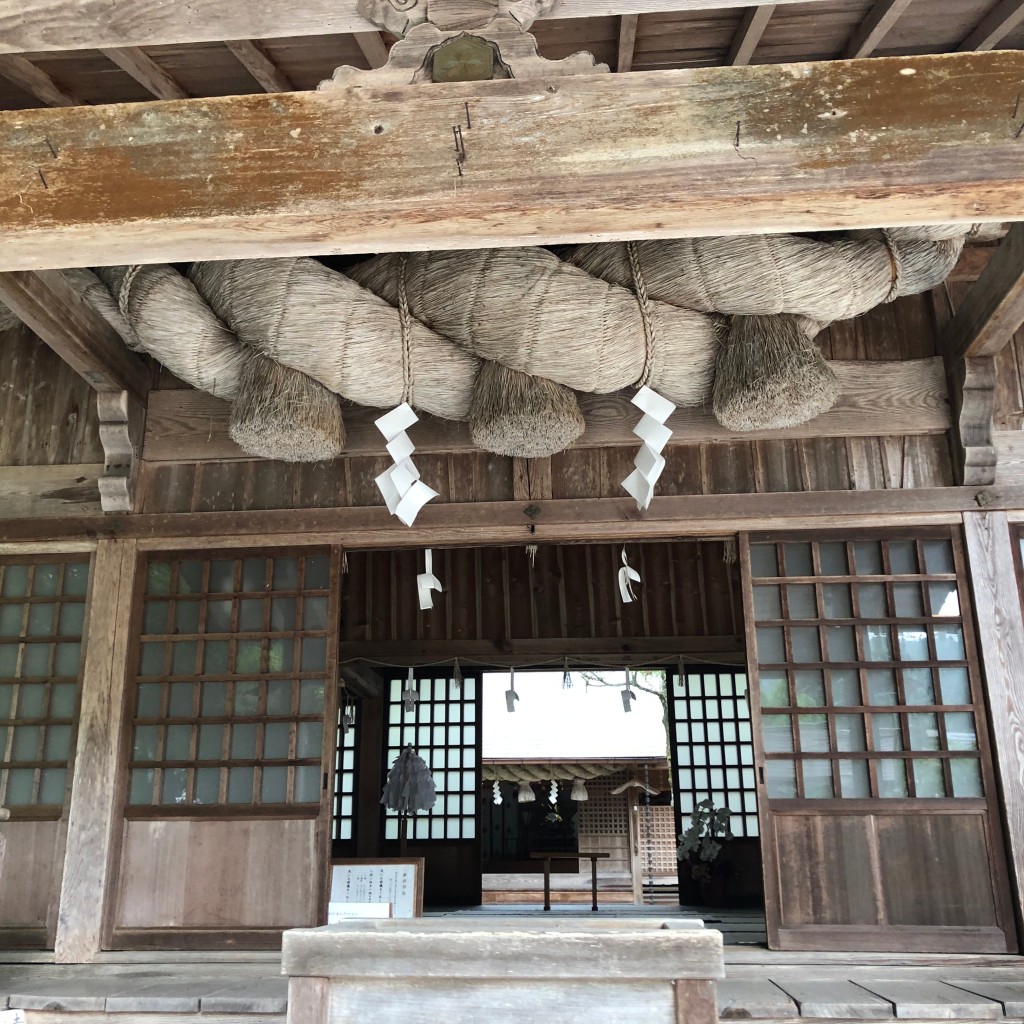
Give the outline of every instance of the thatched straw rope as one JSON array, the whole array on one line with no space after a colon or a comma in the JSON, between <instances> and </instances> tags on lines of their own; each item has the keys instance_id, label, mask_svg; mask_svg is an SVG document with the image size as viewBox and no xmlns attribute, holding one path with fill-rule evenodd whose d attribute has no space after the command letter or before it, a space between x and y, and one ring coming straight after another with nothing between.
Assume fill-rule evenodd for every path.
<instances>
[{"instance_id":1,"label":"thatched straw rope","mask_svg":"<svg viewBox=\"0 0 1024 1024\"><path fill-rule=\"evenodd\" d=\"M638 387L647 386L650 380L656 346L656 330L651 313L649 296L638 255L635 242L629 240L626 244L634 290L636 294L644 332L645 350L644 369L637 383Z\"/></svg>"}]
</instances>

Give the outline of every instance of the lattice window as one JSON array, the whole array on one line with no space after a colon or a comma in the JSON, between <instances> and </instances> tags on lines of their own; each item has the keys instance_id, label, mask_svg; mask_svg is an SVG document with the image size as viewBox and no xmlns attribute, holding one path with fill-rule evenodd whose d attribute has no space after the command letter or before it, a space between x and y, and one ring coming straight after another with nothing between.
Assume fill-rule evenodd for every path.
<instances>
[{"instance_id":1,"label":"lattice window","mask_svg":"<svg viewBox=\"0 0 1024 1024\"><path fill-rule=\"evenodd\" d=\"M328 641L335 627L330 593L330 557L326 554L286 554L273 557L152 558L147 565L134 662L132 743L129 765L129 804L136 806L276 805L311 804L320 802Z\"/></svg>"},{"instance_id":2,"label":"lattice window","mask_svg":"<svg viewBox=\"0 0 1024 1024\"><path fill-rule=\"evenodd\" d=\"M354 839L355 819L356 773L358 736L359 727L357 705L351 703L339 708L335 768L335 793L333 811L333 840L338 841L349 841Z\"/></svg>"},{"instance_id":3,"label":"lattice window","mask_svg":"<svg viewBox=\"0 0 1024 1024\"><path fill-rule=\"evenodd\" d=\"M89 571L88 560L21 559L0 561L0 769L0 804L16 809L32 805L53 808L56 813L64 801L78 705L81 665L81 649Z\"/></svg>"},{"instance_id":4,"label":"lattice window","mask_svg":"<svg viewBox=\"0 0 1024 1024\"><path fill-rule=\"evenodd\" d=\"M972 664L971 639L961 609L969 606L960 581L965 578L960 538L947 531L902 539L752 543L749 551L768 795L775 798L976 798L984 796L976 714L979 698Z\"/></svg>"},{"instance_id":5,"label":"lattice window","mask_svg":"<svg viewBox=\"0 0 1024 1024\"><path fill-rule=\"evenodd\" d=\"M388 727L384 768L385 774L406 745L412 745L431 770L437 790L437 800L432 810L408 817L406 838L420 840L474 840L477 832L479 746L478 711L479 679L468 674L460 685L443 670L416 670L415 684L419 697L411 711L404 710L402 693L406 686L406 674L390 679L388 695ZM388 809L384 821L385 840L397 840L399 836L398 814Z\"/></svg>"},{"instance_id":6,"label":"lattice window","mask_svg":"<svg viewBox=\"0 0 1024 1024\"><path fill-rule=\"evenodd\" d=\"M754 758L746 673L733 667L684 668L683 677L677 672L670 673L672 698L671 702L675 779L681 828L685 829L696 804L709 798L718 806L731 810L730 827L735 836L758 836L758 828Z\"/></svg>"},{"instance_id":7,"label":"lattice window","mask_svg":"<svg viewBox=\"0 0 1024 1024\"><path fill-rule=\"evenodd\" d=\"M626 781L627 777L623 771L613 775L587 780L588 800L580 803L579 816L579 833L589 835L626 835L628 831L628 822L627 799L621 794L612 795L611 790Z\"/></svg>"},{"instance_id":8,"label":"lattice window","mask_svg":"<svg viewBox=\"0 0 1024 1024\"><path fill-rule=\"evenodd\" d=\"M644 870L652 872L657 875L675 875L677 871L675 809L668 805L656 805L648 807L641 804L639 810L639 825L641 833L640 849Z\"/></svg>"}]
</instances>

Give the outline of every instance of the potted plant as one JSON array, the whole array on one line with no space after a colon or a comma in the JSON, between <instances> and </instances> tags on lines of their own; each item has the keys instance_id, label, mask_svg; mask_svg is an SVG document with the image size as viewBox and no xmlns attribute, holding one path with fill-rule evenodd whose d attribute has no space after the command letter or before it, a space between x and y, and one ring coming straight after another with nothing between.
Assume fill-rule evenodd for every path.
<instances>
[{"instance_id":1,"label":"potted plant","mask_svg":"<svg viewBox=\"0 0 1024 1024\"><path fill-rule=\"evenodd\" d=\"M681 883L688 878L693 884L691 891L698 898L701 905L712 906L721 905L726 898L725 883L728 873L728 866L718 860L724 844L733 837L729 829L730 812L728 808L716 808L713 801L709 798L699 802L694 808L689 826L680 837L677 846L677 858L681 864Z\"/></svg>"}]
</instances>

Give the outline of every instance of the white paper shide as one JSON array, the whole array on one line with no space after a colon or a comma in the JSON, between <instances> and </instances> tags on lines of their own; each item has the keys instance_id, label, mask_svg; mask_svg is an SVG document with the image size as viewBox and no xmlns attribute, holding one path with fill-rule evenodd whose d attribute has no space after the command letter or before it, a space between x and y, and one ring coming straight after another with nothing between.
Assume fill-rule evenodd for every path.
<instances>
[{"instance_id":1,"label":"white paper shide","mask_svg":"<svg viewBox=\"0 0 1024 1024\"><path fill-rule=\"evenodd\" d=\"M419 420L409 403L403 403L376 420L375 424L385 438L387 450L395 464L377 477L375 481L391 513L407 526L411 526L419 512L426 503L439 495L422 481L411 457L415 448L406 431Z\"/></svg>"},{"instance_id":2,"label":"white paper shide","mask_svg":"<svg viewBox=\"0 0 1024 1024\"><path fill-rule=\"evenodd\" d=\"M638 509L643 510L648 509L657 481L665 466L665 459L661 453L673 433L664 423L677 408L674 404L646 386L642 386L631 400L644 414L633 432L640 438L643 443L635 459L635 470L621 483L625 490L636 500Z\"/></svg>"}]
</instances>

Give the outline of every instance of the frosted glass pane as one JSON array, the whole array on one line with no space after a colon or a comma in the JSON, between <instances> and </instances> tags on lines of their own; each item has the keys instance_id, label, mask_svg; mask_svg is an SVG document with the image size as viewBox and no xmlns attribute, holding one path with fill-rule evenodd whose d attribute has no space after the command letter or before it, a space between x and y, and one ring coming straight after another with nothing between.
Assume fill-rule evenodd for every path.
<instances>
[{"instance_id":1,"label":"frosted glass pane","mask_svg":"<svg viewBox=\"0 0 1024 1024\"><path fill-rule=\"evenodd\" d=\"M13 684L0 684L0 719L5 719L10 718L13 706L13 700L14 688Z\"/></svg>"},{"instance_id":2,"label":"frosted glass pane","mask_svg":"<svg viewBox=\"0 0 1024 1024\"><path fill-rule=\"evenodd\" d=\"M202 591L202 562L195 560L188 560L180 563L178 569L177 592L181 594L195 594Z\"/></svg>"},{"instance_id":3,"label":"frosted glass pane","mask_svg":"<svg viewBox=\"0 0 1024 1024\"><path fill-rule=\"evenodd\" d=\"M765 751L774 752L789 752L794 749L790 715L765 715L762 720L763 743Z\"/></svg>"},{"instance_id":4,"label":"frosted glass pane","mask_svg":"<svg viewBox=\"0 0 1024 1024\"><path fill-rule=\"evenodd\" d=\"M147 805L152 803L152 793L154 777L153 769L137 769L131 769L130 778L129 803L135 805Z\"/></svg>"},{"instance_id":5,"label":"frosted glass pane","mask_svg":"<svg viewBox=\"0 0 1024 1024\"><path fill-rule=\"evenodd\" d=\"M385 823L385 838L389 840L398 840L398 824L397 820L393 818L388 818Z\"/></svg>"},{"instance_id":6,"label":"frosted glass pane","mask_svg":"<svg viewBox=\"0 0 1024 1024\"><path fill-rule=\"evenodd\" d=\"M944 714L948 750L976 750L978 746L973 713L968 712L953 712Z\"/></svg>"},{"instance_id":7,"label":"frosted glass pane","mask_svg":"<svg viewBox=\"0 0 1024 1024\"><path fill-rule=\"evenodd\" d=\"M841 796L847 799L866 798L870 796L870 786L868 766L865 760L839 760L839 765Z\"/></svg>"},{"instance_id":8,"label":"frosted glass pane","mask_svg":"<svg viewBox=\"0 0 1024 1024\"><path fill-rule=\"evenodd\" d=\"M924 629L911 626L900 626L897 630L900 658L906 661L929 661L928 637Z\"/></svg>"},{"instance_id":9,"label":"frosted glass pane","mask_svg":"<svg viewBox=\"0 0 1024 1024\"><path fill-rule=\"evenodd\" d=\"M34 761L39 758L42 730L40 726L25 726L13 727L12 761Z\"/></svg>"},{"instance_id":10,"label":"frosted glass pane","mask_svg":"<svg viewBox=\"0 0 1024 1024\"><path fill-rule=\"evenodd\" d=\"M198 752L198 760L220 760L223 755L224 726L220 724L202 724L199 729Z\"/></svg>"},{"instance_id":11,"label":"frosted glass pane","mask_svg":"<svg viewBox=\"0 0 1024 1024\"><path fill-rule=\"evenodd\" d=\"M204 717L219 717L227 714L227 684L223 682L205 682L201 684L202 693L201 704L201 712Z\"/></svg>"},{"instance_id":12,"label":"frosted glass pane","mask_svg":"<svg viewBox=\"0 0 1024 1024\"><path fill-rule=\"evenodd\" d=\"M896 617L913 618L924 618L924 610L921 585L917 583L898 583L893 586L895 613Z\"/></svg>"},{"instance_id":13,"label":"frosted glass pane","mask_svg":"<svg viewBox=\"0 0 1024 1024\"><path fill-rule=\"evenodd\" d=\"M292 556L287 558L274 558L273 563L273 573L272 578L274 590L294 590L298 588L297 569L298 560Z\"/></svg>"},{"instance_id":14,"label":"frosted glass pane","mask_svg":"<svg viewBox=\"0 0 1024 1024\"><path fill-rule=\"evenodd\" d=\"M460 748L455 747L448 751L448 766L454 768L462 768L462 752Z\"/></svg>"},{"instance_id":15,"label":"frosted glass pane","mask_svg":"<svg viewBox=\"0 0 1024 1024\"><path fill-rule=\"evenodd\" d=\"M164 667L166 643L143 643L140 662L140 676L159 676L164 674Z\"/></svg>"},{"instance_id":16,"label":"frosted glass pane","mask_svg":"<svg viewBox=\"0 0 1024 1024\"><path fill-rule=\"evenodd\" d=\"M775 577L779 575L776 551L776 546L772 544L755 544L750 547L751 567L752 577Z\"/></svg>"},{"instance_id":17,"label":"frosted glass pane","mask_svg":"<svg viewBox=\"0 0 1024 1024\"><path fill-rule=\"evenodd\" d=\"M21 684L19 689L15 717L21 719L36 719L44 717L45 702L47 686L41 683L31 684Z\"/></svg>"},{"instance_id":18,"label":"frosted glass pane","mask_svg":"<svg viewBox=\"0 0 1024 1024\"><path fill-rule=\"evenodd\" d=\"M816 662L821 660L821 653L819 633L817 628L801 627L795 627L790 630L790 640L792 648L792 654L794 662Z\"/></svg>"},{"instance_id":19,"label":"frosted glass pane","mask_svg":"<svg viewBox=\"0 0 1024 1024\"><path fill-rule=\"evenodd\" d=\"M263 642L258 640L241 640L236 644L234 673L247 675L259 673L263 670L262 659Z\"/></svg>"},{"instance_id":20,"label":"frosted glass pane","mask_svg":"<svg viewBox=\"0 0 1024 1024\"><path fill-rule=\"evenodd\" d=\"M804 790L804 797L808 799L830 799L834 797L831 761L826 759L820 760L815 759L802 762L802 767Z\"/></svg>"},{"instance_id":21,"label":"frosted glass pane","mask_svg":"<svg viewBox=\"0 0 1024 1024\"><path fill-rule=\"evenodd\" d=\"M1 596L10 598L27 596L28 588L28 567L24 565L17 565L9 564L2 567L3 581L0 591Z\"/></svg>"},{"instance_id":22,"label":"frosted glass pane","mask_svg":"<svg viewBox=\"0 0 1024 1024\"><path fill-rule=\"evenodd\" d=\"M776 586L759 586L753 588L754 600L755 619L759 620L782 619L780 587Z\"/></svg>"},{"instance_id":23,"label":"frosted glass pane","mask_svg":"<svg viewBox=\"0 0 1024 1024\"><path fill-rule=\"evenodd\" d=\"M199 632L200 604L196 601L177 601L174 612L175 630L178 634L194 634Z\"/></svg>"},{"instance_id":24,"label":"frosted glass pane","mask_svg":"<svg viewBox=\"0 0 1024 1024\"><path fill-rule=\"evenodd\" d=\"M813 619L818 617L814 585L804 584L799 585L791 585L787 587L787 594L789 617L796 619Z\"/></svg>"},{"instance_id":25,"label":"frosted glass pane","mask_svg":"<svg viewBox=\"0 0 1024 1024\"><path fill-rule=\"evenodd\" d=\"M72 729L70 725L49 725L45 731L44 750L43 759L47 761L67 761L71 751L71 745Z\"/></svg>"},{"instance_id":26,"label":"frosted glass pane","mask_svg":"<svg viewBox=\"0 0 1024 1024\"><path fill-rule=\"evenodd\" d=\"M463 709L463 721L469 723L476 722L477 717L475 704L466 704ZM458 718L454 715L450 716L450 721L458 721ZM457 710L458 705L452 705L452 710Z\"/></svg>"},{"instance_id":27,"label":"frosted glass pane","mask_svg":"<svg viewBox=\"0 0 1024 1024\"><path fill-rule=\"evenodd\" d=\"M906 574L915 574L919 572L916 545L913 541L890 542L889 547L890 568L892 573L901 575Z\"/></svg>"},{"instance_id":28,"label":"frosted glass pane","mask_svg":"<svg viewBox=\"0 0 1024 1024\"><path fill-rule=\"evenodd\" d=\"M139 725L135 730L132 759L136 761L149 761L156 760L157 754L160 730L158 726L145 726Z\"/></svg>"},{"instance_id":29,"label":"frosted glass pane","mask_svg":"<svg viewBox=\"0 0 1024 1024\"><path fill-rule=\"evenodd\" d=\"M5 801L9 806L24 806L33 803L33 788L35 781L35 771L31 769L12 769L7 772L7 787Z\"/></svg>"},{"instance_id":30,"label":"frosted glass pane","mask_svg":"<svg viewBox=\"0 0 1024 1024\"><path fill-rule=\"evenodd\" d=\"M248 592L263 592L266 587L266 577L267 563L265 559L255 558L248 558L243 560L242 573L242 590Z\"/></svg>"},{"instance_id":31,"label":"frosted glass pane","mask_svg":"<svg viewBox=\"0 0 1024 1024\"><path fill-rule=\"evenodd\" d=\"M939 737L937 716L933 713L921 713L907 715L910 746L910 750L939 750L941 745Z\"/></svg>"},{"instance_id":32,"label":"frosted glass pane","mask_svg":"<svg viewBox=\"0 0 1024 1024\"><path fill-rule=\"evenodd\" d=\"M428 819L421 817L411 823L414 829L414 838L419 840L429 838L429 829L430 823Z\"/></svg>"},{"instance_id":33,"label":"frosted glass pane","mask_svg":"<svg viewBox=\"0 0 1024 1024\"><path fill-rule=\"evenodd\" d=\"M857 662L855 631L853 626L828 626L826 630L826 637L828 660L832 662Z\"/></svg>"},{"instance_id":34,"label":"frosted glass pane","mask_svg":"<svg viewBox=\"0 0 1024 1024\"><path fill-rule=\"evenodd\" d=\"M320 758L323 739L323 730L321 722L300 722L297 728L297 758Z\"/></svg>"},{"instance_id":35,"label":"frosted glass pane","mask_svg":"<svg viewBox=\"0 0 1024 1024\"><path fill-rule=\"evenodd\" d=\"M837 706L859 706L862 702L862 698L858 671L854 669L832 669L830 673L833 703Z\"/></svg>"},{"instance_id":36,"label":"frosted glass pane","mask_svg":"<svg viewBox=\"0 0 1024 1024\"><path fill-rule=\"evenodd\" d=\"M47 768L41 770L38 803L44 805L63 805L66 786L66 770L59 768Z\"/></svg>"},{"instance_id":37,"label":"frosted glass pane","mask_svg":"<svg viewBox=\"0 0 1024 1024\"><path fill-rule=\"evenodd\" d=\"M289 755L291 732L291 723L268 723L265 727L263 756L267 759L287 759Z\"/></svg>"},{"instance_id":38,"label":"frosted glass pane","mask_svg":"<svg viewBox=\"0 0 1024 1024\"><path fill-rule=\"evenodd\" d=\"M864 541L855 543L854 552L856 571L858 575L878 575L884 573L880 542L874 541Z\"/></svg>"},{"instance_id":39,"label":"frosted glass pane","mask_svg":"<svg viewBox=\"0 0 1024 1024\"><path fill-rule=\"evenodd\" d=\"M268 671L277 673L292 671L294 659L294 641L290 639L274 639L269 641L268 650Z\"/></svg>"},{"instance_id":40,"label":"frosted glass pane","mask_svg":"<svg viewBox=\"0 0 1024 1024\"><path fill-rule=\"evenodd\" d=\"M249 723L232 725L231 729L230 750L231 759L256 759L256 725Z\"/></svg>"},{"instance_id":41,"label":"frosted glass pane","mask_svg":"<svg viewBox=\"0 0 1024 1024\"><path fill-rule=\"evenodd\" d=\"M81 603L63 603L60 610L58 631L61 636L80 637L83 631L85 606Z\"/></svg>"},{"instance_id":42,"label":"frosted glass pane","mask_svg":"<svg viewBox=\"0 0 1024 1024\"><path fill-rule=\"evenodd\" d=\"M476 697L476 680L470 676L464 679L463 688L463 696L466 701L471 702L475 701Z\"/></svg>"},{"instance_id":43,"label":"frosted glass pane","mask_svg":"<svg viewBox=\"0 0 1024 1024\"><path fill-rule=\"evenodd\" d=\"M326 640L322 638L306 638L302 640L301 651L301 671L323 671L326 665Z\"/></svg>"},{"instance_id":44,"label":"frosted glass pane","mask_svg":"<svg viewBox=\"0 0 1024 1024\"><path fill-rule=\"evenodd\" d=\"M232 618L233 602L226 600L210 600L207 605L206 626L204 630L208 633L232 633Z\"/></svg>"},{"instance_id":45,"label":"frosted glass pane","mask_svg":"<svg viewBox=\"0 0 1024 1024\"><path fill-rule=\"evenodd\" d=\"M831 618L852 618L852 604L849 584L832 583L822 585L825 616Z\"/></svg>"},{"instance_id":46,"label":"frosted glass pane","mask_svg":"<svg viewBox=\"0 0 1024 1024\"><path fill-rule=\"evenodd\" d=\"M60 575L60 566L49 564L41 564L35 566L32 585L32 593L36 596L53 596L57 594Z\"/></svg>"},{"instance_id":47,"label":"frosted glass pane","mask_svg":"<svg viewBox=\"0 0 1024 1024\"><path fill-rule=\"evenodd\" d=\"M435 839L444 839L444 829L445 823L443 819L437 818L439 819L432 820L430 826L430 838Z\"/></svg>"},{"instance_id":48,"label":"frosted glass pane","mask_svg":"<svg viewBox=\"0 0 1024 1024\"><path fill-rule=\"evenodd\" d=\"M261 799L263 803L287 803L287 767L265 767L262 772Z\"/></svg>"},{"instance_id":49,"label":"frosted glass pane","mask_svg":"<svg viewBox=\"0 0 1024 1024\"><path fill-rule=\"evenodd\" d=\"M449 705L441 703L433 705L432 710L432 720L437 723L444 723L447 718L447 712Z\"/></svg>"},{"instance_id":50,"label":"frosted glass pane","mask_svg":"<svg viewBox=\"0 0 1024 1024\"><path fill-rule=\"evenodd\" d=\"M836 576L847 575L849 571L845 542L826 542L819 544L818 549L820 569L822 574L828 576Z\"/></svg>"},{"instance_id":51,"label":"frosted glass pane","mask_svg":"<svg viewBox=\"0 0 1024 1024\"><path fill-rule=\"evenodd\" d=\"M274 716L283 716L292 714L293 690L293 683L289 680L272 680L267 683L267 714ZM323 686L318 682L313 685ZM302 685L306 685L305 681Z\"/></svg>"},{"instance_id":52,"label":"frosted glass pane","mask_svg":"<svg viewBox=\"0 0 1024 1024\"><path fill-rule=\"evenodd\" d=\"M472 746L476 744L476 730L475 726L467 726L463 732L463 743ZM467 758L471 756L471 751L467 750L463 755Z\"/></svg>"},{"instance_id":53,"label":"frosted glass pane","mask_svg":"<svg viewBox=\"0 0 1024 1024\"><path fill-rule=\"evenodd\" d=\"M455 794L449 794L443 802L444 811L449 815L458 814L461 806L461 797ZM440 810L435 802L434 810Z\"/></svg>"},{"instance_id":54,"label":"frosted glass pane","mask_svg":"<svg viewBox=\"0 0 1024 1024\"><path fill-rule=\"evenodd\" d=\"M172 663L171 675L190 675L195 673L198 646L196 641L178 641L173 644Z\"/></svg>"},{"instance_id":55,"label":"frosted glass pane","mask_svg":"<svg viewBox=\"0 0 1024 1024\"><path fill-rule=\"evenodd\" d=\"M912 763L916 794L917 798L940 798L946 796L945 787L941 763L938 759L916 759Z\"/></svg>"},{"instance_id":56,"label":"frosted glass pane","mask_svg":"<svg viewBox=\"0 0 1024 1024\"><path fill-rule=\"evenodd\" d=\"M24 606L17 604L0 606L0 636L9 637L22 636L23 610Z\"/></svg>"},{"instance_id":57,"label":"frosted glass pane","mask_svg":"<svg viewBox=\"0 0 1024 1024\"><path fill-rule=\"evenodd\" d=\"M151 595L166 595L170 593L171 568L168 563L160 562L151 562L147 568L147 577L146 594Z\"/></svg>"},{"instance_id":58,"label":"frosted glass pane","mask_svg":"<svg viewBox=\"0 0 1024 1024\"><path fill-rule=\"evenodd\" d=\"M244 599L239 602L239 629L243 632L255 632L263 630L264 608L264 601L255 599Z\"/></svg>"},{"instance_id":59,"label":"frosted glass pane","mask_svg":"<svg viewBox=\"0 0 1024 1024\"><path fill-rule=\"evenodd\" d=\"M329 558L325 555L306 557L305 565L304 587L308 590L328 589L329 585Z\"/></svg>"},{"instance_id":60,"label":"frosted glass pane","mask_svg":"<svg viewBox=\"0 0 1024 1024\"><path fill-rule=\"evenodd\" d=\"M229 645L227 641L221 640L205 641L204 648L203 665L205 674L220 674L227 673L229 669Z\"/></svg>"},{"instance_id":61,"label":"frosted glass pane","mask_svg":"<svg viewBox=\"0 0 1024 1024\"><path fill-rule=\"evenodd\" d=\"M25 644L22 666L22 677L44 677L50 675L50 662L53 644ZM75 675L77 671L77 664L72 672L56 672L60 675Z\"/></svg>"},{"instance_id":62,"label":"frosted glass pane","mask_svg":"<svg viewBox=\"0 0 1024 1024\"><path fill-rule=\"evenodd\" d=\"M303 602L303 630L323 630L327 628L328 597L306 597Z\"/></svg>"},{"instance_id":63,"label":"frosted glass pane","mask_svg":"<svg viewBox=\"0 0 1024 1024\"><path fill-rule=\"evenodd\" d=\"M209 586L212 593L231 593L234 589L235 560L213 560L210 564Z\"/></svg>"},{"instance_id":64,"label":"frosted glass pane","mask_svg":"<svg viewBox=\"0 0 1024 1024\"><path fill-rule=\"evenodd\" d=\"M192 727L188 725L171 725L166 727L165 740L164 759L171 761L185 761L191 759L191 749Z\"/></svg>"},{"instance_id":65,"label":"frosted glass pane","mask_svg":"<svg viewBox=\"0 0 1024 1024\"><path fill-rule=\"evenodd\" d=\"M172 683L169 688L169 717L192 717L195 689L195 683Z\"/></svg>"},{"instance_id":66,"label":"frosted glass pane","mask_svg":"<svg viewBox=\"0 0 1024 1024\"><path fill-rule=\"evenodd\" d=\"M934 631L934 637L937 660L965 660L965 652L963 636L961 626L935 626Z\"/></svg>"},{"instance_id":67,"label":"frosted glass pane","mask_svg":"<svg viewBox=\"0 0 1024 1024\"><path fill-rule=\"evenodd\" d=\"M12 679L16 676L18 657L20 645L12 643L0 644L0 678Z\"/></svg>"},{"instance_id":68,"label":"frosted glass pane","mask_svg":"<svg viewBox=\"0 0 1024 1024\"><path fill-rule=\"evenodd\" d=\"M935 703L934 695L932 670L928 668L905 668L903 672L903 678L906 704L911 705L929 705Z\"/></svg>"},{"instance_id":69,"label":"frosted glass pane","mask_svg":"<svg viewBox=\"0 0 1024 1024\"><path fill-rule=\"evenodd\" d=\"M295 775L294 798L295 802L318 802L320 798L320 790L321 774L319 766L300 766L295 769Z\"/></svg>"},{"instance_id":70,"label":"frosted glass pane","mask_svg":"<svg viewBox=\"0 0 1024 1024\"><path fill-rule=\"evenodd\" d=\"M787 543L783 545L786 576L813 576L813 565L810 543L799 543Z\"/></svg>"},{"instance_id":71,"label":"frosted glass pane","mask_svg":"<svg viewBox=\"0 0 1024 1024\"><path fill-rule=\"evenodd\" d=\"M150 683L144 683L139 685L137 696L137 718L156 718L162 716L162 688L160 684ZM66 687L71 684L61 684Z\"/></svg>"},{"instance_id":72,"label":"frosted glass pane","mask_svg":"<svg viewBox=\"0 0 1024 1024\"><path fill-rule=\"evenodd\" d=\"M474 791L476 788L476 774L474 770L469 772L463 772L462 777L462 789L465 791Z\"/></svg>"},{"instance_id":73,"label":"frosted glass pane","mask_svg":"<svg viewBox=\"0 0 1024 1024\"><path fill-rule=\"evenodd\" d=\"M795 798L797 793L796 782L796 770L795 763L790 760L768 760L765 766L765 770L767 793L769 797L774 798L786 799Z\"/></svg>"},{"instance_id":74,"label":"frosted glass pane","mask_svg":"<svg viewBox=\"0 0 1024 1024\"><path fill-rule=\"evenodd\" d=\"M959 594L956 583L952 581L927 583L932 616L940 617L952 617L959 618L960 612Z\"/></svg>"},{"instance_id":75,"label":"frosted glass pane","mask_svg":"<svg viewBox=\"0 0 1024 1024\"><path fill-rule=\"evenodd\" d=\"M880 625L869 625L861 628L865 657L869 661L893 661L889 627Z\"/></svg>"},{"instance_id":76,"label":"frosted glass pane","mask_svg":"<svg viewBox=\"0 0 1024 1024\"><path fill-rule=\"evenodd\" d=\"M252 716L258 713L260 693L260 682L252 680L245 680L234 683L233 707L235 716Z\"/></svg>"},{"instance_id":77,"label":"frosted glass pane","mask_svg":"<svg viewBox=\"0 0 1024 1024\"><path fill-rule=\"evenodd\" d=\"M971 700L968 671L966 667L940 667L938 671L942 703L946 704L961 705L970 704Z\"/></svg>"},{"instance_id":78,"label":"frosted glass pane","mask_svg":"<svg viewBox=\"0 0 1024 1024\"><path fill-rule=\"evenodd\" d=\"M900 716L894 713L871 714L872 732L874 749L880 751L898 751L903 749L903 743L899 720Z\"/></svg>"},{"instance_id":79,"label":"frosted glass pane","mask_svg":"<svg viewBox=\"0 0 1024 1024\"><path fill-rule=\"evenodd\" d=\"M201 804L209 804L219 802L221 770L217 768L198 768L195 773L194 794L194 803Z\"/></svg>"},{"instance_id":80,"label":"frosted glass pane","mask_svg":"<svg viewBox=\"0 0 1024 1024\"><path fill-rule=\"evenodd\" d=\"M73 596L83 596L87 593L88 575L88 563L72 563L65 565L62 591L64 595Z\"/></svg>"},{"instance_id":81,"label":"frosted glass pane","mask_svg":"<svg viewBox=\"0 0 1024 1024\"><path fill-rule=\"evenodd\" d=\"M270 625L271 631L278 632L289 631L295 628L297 607L295 598L284 598L278 597L271 600L271 618Z\"/></svg>"},{"instance_id":82,"label":"frosted glass pane","mask_svg":"<svg viewBox=\"0 0 1024 1024\"><path fill-rule=\"evenodd\" d=\"M248 804L252 802L253 790L253 780L254 772L252 767L233 767L228 770L228 784L227 803Z\"/></svg>"},{"instance_id":83,"label":"frosted glass pane","mask_svg":"<svg viewBox=\"0 0 1024 1024\"><path fill-rule=\"evenodd\" d=\"M891 759L883 759L877 762L877 772L879 796L885 798L900 798L908 795L905 763L901 760Z\"/></svg>"},{"instance_id":84,"label":"frosted glass pane","mask_svg":"<svg viewBox=\"0 0 1024 1024\"><path fill-rule=\"evenodd\" d=\"M866 751L866 740L863 716L858 714L839 714L834 716L837 746L840 751Z\"/></svg>"},{"instance_id":85,"label":"frosted glass pane","mask_svg":"<svg viewBox=\"0 0 1024 1024\"><path fill-rule=\"evenodd\" d=\"M143 630L143 634L166 634L170 633L169 624L170 603L166 601L149 601L145 604Z\"/></svg>"},{"instance_id":86,"label":"frosted glass pane","mask_svg":"<svg viewBox=\"0 0 1024 1024\"><path fill-rule=\"evenodd\" d=\"M936 574L955 573L955 568L951 541L946 540L931 540L924 542L925 571L930 574Z\"/></svg>"},{"instance_id":87,"label":"frosted glass pane","mask_svg":"<svg viewBox=\"0 0 1024 1024\"><path fill-rule=\"evenodd\" d=\"M973 759L955 758L950 761L953 792L954 797L983 797L983 792L979 761Z\"/></svg>"},{"instance_id":88,"label":"frosted glass pane","mask_svg":"<svg viewBox=\"0 0 1024 1024\"><path fill-rule=\"evenodd\" d=\"M758 659L761 664L784 663L786 660L782 627L758 627L756 631L757 653Z\"/></svg>"},{"instance_id":89,"label":"frosted glass pane","mask_svg":"<svg viewBox=\"0 0 1024 1024\"><path fill-rule=\"evenodd\" d=\"M174 803L178 804L185 803L187 798L187 768L171 768L163 770L161 793L161 803L168 804Z\"/></svg>"},{"instance_id":90,"label":"frosted glass pane","mask_svg":"<svg viewBox=\"0 0 1024 1024\"><path fill-rule=\"evenodd\" d=\"M830 750L830 745L826 715L797 715L797 722L799 733L801 750L811 752L823 752Z\"/></svg>"}]
</instances>

